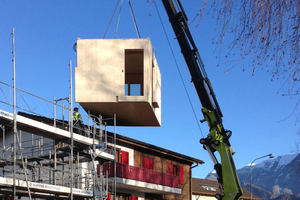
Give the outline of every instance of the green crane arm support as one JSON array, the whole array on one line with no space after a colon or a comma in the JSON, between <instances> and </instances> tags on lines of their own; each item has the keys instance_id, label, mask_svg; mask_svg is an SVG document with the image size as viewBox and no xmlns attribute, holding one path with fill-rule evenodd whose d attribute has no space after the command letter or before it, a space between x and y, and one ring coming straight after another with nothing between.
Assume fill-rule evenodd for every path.
<instances>
[{"instance_id":1,"label":"green crane arm support","mask_svg":"<svg viewBox=\"0 0 300 200\"><path fill-rule=\"evenodd\" d=\"M215 164L215 169L219 178L217 179L222 186L222 193L216 195L217 198L226 200L237 199L241 196L243 192L242 192L234 163L232 158L233 152L230 144L228 140L231 134L231 131L224 131L222 124L218 123L217 119L214 112L209 110L205 108L202 108L202 112L210 128L210 132L206 138L199 141L206 146L205 147L208 151L208 152L212 154L211 157L215 157L213 153L215 150L219 153L222 165L216 161Z\"/></svg>"}]
</instances>

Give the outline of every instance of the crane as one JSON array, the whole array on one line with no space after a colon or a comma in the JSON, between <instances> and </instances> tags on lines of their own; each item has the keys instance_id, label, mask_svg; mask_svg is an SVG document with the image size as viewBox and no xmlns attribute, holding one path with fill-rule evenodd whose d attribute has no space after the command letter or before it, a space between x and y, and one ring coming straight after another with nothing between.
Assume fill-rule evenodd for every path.
<instances>
[{"instance_id":1,"label":"crane","mask_svg":"<svg viewBox=\"0 0 300 200\"><path fill-rule=\"evenodd\" d=\"M201 112L205 118L200 122L204 122L206 121L209 127L209 133L206 138L200 139L200 142L208 153L214 164L214 168L218 176L218 181L220 184L221 192L216 194L216 199L229 200L237 200L243 193L236 170L233 158L233 151L229 140L232 134L230 130L225 129L222 123L222 119L223 115L210 82L205 71L204 65L189 29L187 21L188 21L187 17L184 11L180 0L162 0L162 2L168 15L169 19L180 47L187 66L191 76L191 79L193 83L202 106ZM219 152L221 164L217 159L214 153ZM174 1L176 1L177 9L175 6Z\"/></svg>"}]
</instances>

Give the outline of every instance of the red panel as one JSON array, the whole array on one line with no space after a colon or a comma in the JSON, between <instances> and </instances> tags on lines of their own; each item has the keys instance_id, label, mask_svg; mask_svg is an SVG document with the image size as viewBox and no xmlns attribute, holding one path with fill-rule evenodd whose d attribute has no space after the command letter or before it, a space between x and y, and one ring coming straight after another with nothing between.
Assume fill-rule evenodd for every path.
<instances>
[{"instance_id":1,"label":"red panel","mask_svg":"<svg viewBox=\"0 0 300 200\"><path fill-rule=\"evenodd\" d=\"M141 181L149 183L152 183L177 188L179 187L179 178L178 176L174 176L170 174L165 174L160 172L156 172L153 170L145 169L127 165L121 163L117 163L117 167L116 171L117 171L116 177L124 178L129 179ZM103 166L103 174L106 174L106 170L108 173L108 177L113 177L114 175L114 163L104 163ZM183 169L182 167L178 169L182 170L182 175L183 173ZM182 181L181 185L183 182L183 175L182 177Z\"/></svg>"},{"instance_id":2,"label":"red panel","mask_svg":"<svg viewBox=\"0 0 300 200\"><path fill-rule=\"evenodd\" d=\"M100 166L101 165L97 164L97 172L98 178L100 175Z\"/></svg>"},{"instance_id":3,"label":"red panel","mask_svg":"<svg viewBox=\"0 0 300 200\"><path fill-rule=\"evenodd\" d=\"M107 200L111 200L111 193L108 193L108 197Z\"/></svg>"},{"instance_id":4,"label":"red panel","mask_svg":"<svg viewBox=\"0 0 300 200\"><path fill-rule=\"evenodd\" d=\"M153 183L151 181L151 173L150 175L149 170L145 169L143 171L143 178L145 182Z\"/></svg>"},{"instance_id":5,"label":"red panel","mask_svg":"<svg viewBox=\"0 0 300 200\"><path fill-rule=\"evenodd\" d=\"M179 182L180 184L184 184L184 171L182 166L179 166Z\"/></svg>"},{"instance_id":6,"label":"red panel","mask_svg":"<svg viewBox=\"0 0 300 200\"><path fill-rule=\"evenodd\" d=\"M149 158L149 168L147 169L154 170L154 159Z\"/></svg>"},{"instance_id":7,"label":"red panel","mask_svg":"<svg viewBox=\"0 0 300 200\"><path fill-rule=\"evenodd\" d=\"M122 153L121 162L123 164L127 164L128 166L129 162L129 152L123 151L120 152Z\"/></svg>"},{"instance_id":8,"label":"red panel","mask_svg":"<svg viewBox=\"0 0 300 200\"><path fill-rule=\"evenodd\" d=\"M108 177L113 177L114 175L114 164L112 163L104 163L103 166L103 175L106 175L107 173Z\"/></svg>"},{"instance_id":9,"label":"red panel","mask_svg":"<svg viewBox=\"0 0 300 200\"><path fill-rule=\"evenodd\" d=\"M142 168L149 169L149 158L143 156L142 159Z\"/></svg>"},{"instance_id":10,"label":"red panel","mask_svg":"<svg viewBox=\"0 0 300 200\"><path fill-rule=\"evenodd\" d=\"M168 174L174 175L173 174L173 164L168 163Z\"/></svg>"},{"instance_id":11,"label":"red panel","mask_svg":"<svg viewBox=\"0 0 300 200\"><path fill-rule=\"evenodd\" d=\"M119 163L119 167L117 164L117 167L121 168L120 173L121 171L121 177L125 178L129 178L130 174L130 166L128 165Z\"/></svg>"},{"instance_id":12,"label":"red panel","mask_svg":"<svg viewBox=\"0 0 300 200\"><path fill-rule=\"evenodd\" d=\"M143 156L142 159L142 168L153 170L154 170L154 159L153 159L146 157Z\"/></svg>"},{"instance_id":13,"label":"red panel","mask_svg":"<svg viewBox=\"0 0 300 200\"><path fill-rule=\"evenodd\" d=\"M108 170L108 166L109 164L108 163L104 163L103 166L103 175L104 175L108 174L105 172Z\"/></svg>"},{"instance_id":14,"label":"red panel","mask_svg":"<svg viewBox=\"0 0 300 200\"><path fill-rule=\"evenodd\" d=\"M122 178L126 178L126 166L120 163L117 163L117 176Z\"/></svg>"},{"instance_id":15,"label":"red panel","mask_svg":"<svg viewBox=\"0 0 300 200\"><path fill-rule=\"evenodd\" d=\"M144 181L144 176L143 169L141 168L137 168L137 179L136 180Z\"/></svg>"},{"instance_id":16,"label":"red panel","mask_svg":"<svg viewBox=\"0 0 300 200\"><path fill-rule=\"evenodd\" d=\"M134 167L130 166L128 166L128 178L130 179L137 180L137 171Z\"/></svg>"},{"instance_id":17,"label":"red panel","mask_svg":"<svg viewBox=\"0 0 300 200\"><path fill-rule=\"evenodd\" d=\"M175 176L172 176L171 179L171 184L172 182L171 187L179 188L179 177Z\"/></svg>"},{"instance_id":18,"label":"red panel","mask_svg":"<svg viewBox=\"0 0 300 200\"><path fill-rule=\"evenodd\" d=\"M171 179L169 175L165 174L163 174L163 185L167 186L171 186L172 184L171 183Z\"/></svg>"},{"instance_id":19,"label":"red panel","mask_svg":"<svg viewBox=\"0 0 300 200\"><path fill-rule=\"evenodd\" d=\"M136 196L131 196L131 200L138 200L138 197Z\"/></svg>"},{"instance_id":20,"label":"red panel","mask_svg":"<svg viewBox=\"0 0 300 200\"><path fill-rule=\"evenodd\" d=\"M154 183L156 184L158 184L162 185L163 181L163 173L155 173L154 177L153 175L154 179Z\"/></svg>"}]
</instances>

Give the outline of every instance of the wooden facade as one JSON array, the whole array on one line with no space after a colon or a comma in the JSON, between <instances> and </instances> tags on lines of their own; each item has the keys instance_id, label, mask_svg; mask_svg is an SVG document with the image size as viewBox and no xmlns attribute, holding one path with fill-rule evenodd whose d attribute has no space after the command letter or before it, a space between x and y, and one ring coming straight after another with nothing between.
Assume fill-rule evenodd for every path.
<instances>
[{"instance_id":1,"label":"wooden facade","mask_svg":"<svg viewBox=\"0 0 300 200\"><path fill-rule=\"evenodd\" d=\"M130 199L138 198L138 200L170 200L178 199L191 200L192 198L192 176L191 178L192 167L203 163L203 161L198 159L187 156L161 148L144 142L139 141L119 135L116 136L117 143L117 153L116 157L119 164L117 164L117 197L126 196ZM136 179L133 183L129 183L132 179ZM127 181L129 185L125 185ZM114 199L113 195L110 199Z\"/></svg>"}]
</instances>

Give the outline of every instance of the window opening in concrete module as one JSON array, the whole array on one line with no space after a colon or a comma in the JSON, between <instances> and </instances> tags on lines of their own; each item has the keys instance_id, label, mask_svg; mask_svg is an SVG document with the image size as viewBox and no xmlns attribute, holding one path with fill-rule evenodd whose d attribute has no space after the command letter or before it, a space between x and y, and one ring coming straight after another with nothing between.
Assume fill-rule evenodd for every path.
<instances>
[{"instance_id":1,"label":"window opening in concrete module","mask_svg":"<svg viewBox=\"0 0 300 200\"><path fill-rule=\"evenodd\" d=\"M157 96L156 83L157 85L156 80L156 72L154 62L152 62L152 76L153 74L152 79L153 94L152 99L152 104L154 108L159 108L159 103L158 105L157 98L158 98Z\"/></svg>"},{"instance_id":2,"label":"window opening in concrete module","mask_svg":"<svg viewBox=\"0 0 300 200\"><path fill-rule=\"evenodd\" d=\"M144 72L144 54L143 49L125 49L125 95L128 96L143 96L144 94L144 89L143 84L144 84L143 80Z\"/></svg>"}]
</instances>

